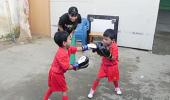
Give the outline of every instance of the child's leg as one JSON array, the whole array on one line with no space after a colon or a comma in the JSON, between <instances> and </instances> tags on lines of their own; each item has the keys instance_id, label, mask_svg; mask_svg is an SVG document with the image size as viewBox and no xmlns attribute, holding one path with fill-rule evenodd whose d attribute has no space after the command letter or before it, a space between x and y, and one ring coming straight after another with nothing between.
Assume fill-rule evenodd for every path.
<instances>
[{"instance_id":1,"label":"child's leg","mask_svg":"<svg viewBox=\"0 0 170 100\"><path fill-rule=\"evenodd\" d=\"M68 100L67 91L66 91L64 92L63 93L62 100Z\"/></svg>"},{"instance_id":2,"label":"child's leg","mask_svg":"<svg viewBox=\"0 0 170 100\"><path fill-rule=\"evenodd\" d=\"M88 95L88 98L92 98L94 93L95 92L98 85L99 85L100 79L104 78L105 76L106 78L106 74L104 70L102 64L101 66L98 73L97 78L93 83L93 84L90 91Z\"/></svg>"},{"instance_id":3,"label":"child's leg","mask_svg":"<svg viewBox=\"0 0 170 100\"><path fill-rule=\"evenodd\" d=\"M88 98L93 98L93 95L96 90L97 86L99 85L100 79L101 78L97 78L93 83L93 84L88 95Z\"/></svg>"},{"instance_id":4,"label":"child's leg","mask_svg":"<svg viewBox=\"0 0 170 100\"><path fill-rule=\"evenodd\" d=\"M92 88L95 92L98 85L99 85L100 79L101 78L97 78L93 83Z\"/></svg>"},{"instance_id":5,"label":"child's leg","mask_svg":"<svg viewBox=\"0 0 170 100\"><path fill-rule=\"evenodd\" d=\"M118 81L113 81L113 83L115 87L115 92L119 95L123 94L122 93L119 87L119 85Z\"/></svg>"},{"instance_id":6,"label":"child's leg","mask_svg":"<svg viewBox=\"0 0 170 100\"><path fill-rule=\"evenodd\" d=\"M50 89L49 87L44 96L44 100L48 100L48 99L52 93L51 87Z\"/></svg>"},{"instance_id":7,"label":"child's leg","mask_svg":"<svg viewBox=\"0 0 170 100\"><path fill-rule=\"evenodd\" d=\"M118 81L113 81L113 83L116 89L117 87L118 89L119 85Z\"/></svg>"}]
</instances>

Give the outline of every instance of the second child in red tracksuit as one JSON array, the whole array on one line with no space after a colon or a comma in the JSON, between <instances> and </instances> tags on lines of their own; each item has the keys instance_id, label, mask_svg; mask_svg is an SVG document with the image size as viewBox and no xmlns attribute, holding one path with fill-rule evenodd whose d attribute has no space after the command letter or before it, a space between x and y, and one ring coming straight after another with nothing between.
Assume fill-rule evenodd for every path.
<instances>
[{"instance_id":1,"label":"second child in red tracksuit","mask_svg":"<svg viewBox=\"0 0 170 100\"><path fill-rule=\"evenodd\" d=\"M122 93L119 87L119 77L118 60L118 47L115 40L116 40L116 34L113 29L108 29L104 32L103 37L103 44L105 45L112 55L112 57L113 58L109 59L106 57L102 56L102 62L99 70L97 76L96 81L95 79L90 90L89 95L88 93L88 98L93 98L93 95L96 90L97 86L98 86L101 79L103 78L107 78L108 80L108 82L112 82L114 84L115 88L115 92L120 95L121 93L122 95Z\"/></svg>"}]
</instances>

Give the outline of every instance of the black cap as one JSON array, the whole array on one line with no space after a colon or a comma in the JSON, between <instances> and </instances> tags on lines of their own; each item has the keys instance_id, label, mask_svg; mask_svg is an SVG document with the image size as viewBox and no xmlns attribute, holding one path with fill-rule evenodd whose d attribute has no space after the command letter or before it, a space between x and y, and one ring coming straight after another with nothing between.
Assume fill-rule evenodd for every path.
<instances>
[{"instance_id":1,"label":"black cap","mask_svg":"<svg viewBox=\"0 0 170 100\"><path fill-rule=\"evenodd\" d=\"M70 7L68 11L68 14L72 16L77 16L78 14L78 9L77 8L73 6L74 7Z\"/></svg>"}]
</instances>

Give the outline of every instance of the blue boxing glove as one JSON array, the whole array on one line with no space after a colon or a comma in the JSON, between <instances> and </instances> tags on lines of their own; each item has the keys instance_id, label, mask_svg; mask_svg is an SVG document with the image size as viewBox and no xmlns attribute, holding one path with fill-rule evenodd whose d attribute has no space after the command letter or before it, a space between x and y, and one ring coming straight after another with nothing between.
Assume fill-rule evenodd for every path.
<instances>
[{"instance_id":1,"label":"blue boxing glove","mask_svg":"<svg viewBox=\"0 0 170 100\"><path fill-rule=\"evenodd\" d=\"M77 70L79 66L80 65L76 62L77 63L72 64L73 68L73 70Z\"/></svg>"},{"instance_id":2,"label":"blue boxing glove","mask_svg":"<svg viewBox=\"0 0 170 100\"><path fill-rule=\"evenodd\" d=\"M83 45L82 47L82 51L85 51L89 49L88 45Z\"/></svg>"},{"instance_id":3,"label":"blue boxing glove","mask_svg":"<svg viewBox=\"0 0 170 100\"><path fill-rule=\"evenodd\" d=\"M82 47L82 51L85 51L91 49L96 49L97 48L96 44L90 43L92 44L83 45Z\"/></svg>"}]
</instances>

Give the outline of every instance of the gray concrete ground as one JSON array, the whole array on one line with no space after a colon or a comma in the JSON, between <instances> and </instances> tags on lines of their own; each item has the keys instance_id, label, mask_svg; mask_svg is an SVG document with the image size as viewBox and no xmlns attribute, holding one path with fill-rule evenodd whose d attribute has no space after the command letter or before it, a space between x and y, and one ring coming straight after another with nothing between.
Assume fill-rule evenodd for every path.
<instances>
[{"instance_id":1,"label":"gray concrete ground","mask_svg":"<svg viewBox=\"0 0 170 100\"><path fill-rule=\"evenodd\" d=\"M52 39L45 38L35 40L31 43L25 44L19 44L12 46L6 48L0 49L0 100L42 100L43 95L47 87L47 82L48 70L54 56L55 52L57 48ZM114 88L112 83L108 83L106 79L103 79L95 94L94 100L170 100L170 65L169 58L170 60L170 55L157 55L146 51L136 50L127 48L123 48L119 47L119 57L120 81L120 86L123 92L123 95L119 96L114 93L113 90ZM88 100L87 95L92 83L95 78L100 65L100 57L90 51L82 53L81 52L77 53L77 57L83 54L89 56L90 60L90 64L88 68L83 70L76 71L68 71L66 74L66 78L68 83L69 89L68 96L69 94L69 100ZM54 93L51 97L52 100L61 100L61 93Z\"/></svg>"}]
</instances>

